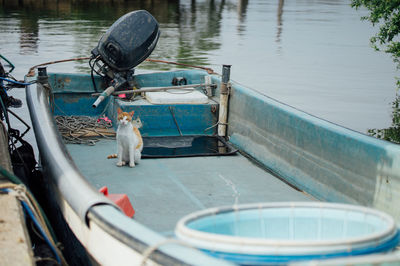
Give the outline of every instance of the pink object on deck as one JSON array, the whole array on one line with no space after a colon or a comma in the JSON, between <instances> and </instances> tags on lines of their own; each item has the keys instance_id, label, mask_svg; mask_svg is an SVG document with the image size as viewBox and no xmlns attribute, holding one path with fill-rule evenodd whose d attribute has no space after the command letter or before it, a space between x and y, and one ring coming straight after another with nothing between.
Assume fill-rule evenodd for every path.
<instances>
[{"instance_id":1,"label":"pink object on deck","mask_svg":"<svg viewBox=\"0 0 400 266\"><path fill-rule=\"evenodd\" d=\"M101 117L96 121L99 122L101 121L99 120L104 120L106 122L111 124L112 122L108 117L104 116L102 117Z\"/></svg>"}]
</instances>

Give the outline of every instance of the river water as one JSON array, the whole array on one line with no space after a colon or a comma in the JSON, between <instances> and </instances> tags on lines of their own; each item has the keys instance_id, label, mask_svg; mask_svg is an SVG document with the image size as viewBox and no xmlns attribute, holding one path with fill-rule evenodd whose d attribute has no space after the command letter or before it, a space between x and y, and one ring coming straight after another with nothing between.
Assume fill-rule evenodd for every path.
<instances>
[{"instance_id":1,"label":"river water","mask_svg":"<svg viewBox=\"0 0 400 266\"><path fill-rule=\"evenodd\" d=\"M31 66L44 62L84 56L89 56L101 36L115 20L131 10L146 9L160 22L161 36L151 58L167 60L211 67L221 73L221 64L232 64L231 78L268 96L324 119L364 133L369 128L382 128L391 125L391 103L395 97L395 65L387 54L374 51L369 45L369 39L377 30L367 22L360 21L360 17L366 14L365 10L355 10L350 7L350 2L345 0L203 0L181 1L177 0L107 1L82 1L52 0L44 1L22 0L3 0L0 6L0 53L14 63L16 69L11 74L21 80ZM78 72L89 72L88 62L75 62L51 66L47 71ZM145 63L138 67L139 71L176 69L174 66ZM25 118L29 117L26 105L22 108L14 110ZM24 91L16 89L10 92L14 97L24 98Z\"/></svg>"}]
</instances>

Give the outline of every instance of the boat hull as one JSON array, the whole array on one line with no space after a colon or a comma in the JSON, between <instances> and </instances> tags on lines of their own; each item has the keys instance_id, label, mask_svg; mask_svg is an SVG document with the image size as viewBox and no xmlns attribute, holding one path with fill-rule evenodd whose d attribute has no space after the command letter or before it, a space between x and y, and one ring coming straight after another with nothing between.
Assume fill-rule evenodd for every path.
<instances>
[{"instance_id":1,"label":"boat hull","mask_svg":"<svg viewBox=\"0 0 400 266\"><path fill-rule=\"evenodd\" d=\"M143 127L143 136L175 136L182 132L186 135L212 134L216 132L213 126L217 123L218 95L208 104L202 105L175 105L172 109L166 106L155 106L143 104L129 104L113 96L93 110L91 106L91 82L88 75L74 75L58 74L49 76L55 102L51 102L49 90L41 84L28 86L27 91L28 104L48 188L48 195L58 207L63 219L84 248L95 261L104 265L127 264L148 260L161 265L177 264L222 265L229 262L214 259L194 249L179 245L136 221L124 216L115 204L99 193L83 174L72 158L61 137L54 122L53 114L84 115L97 116L104 114L112 118L115 125L115 113L117 108L138 113L149 123ZM395 207L399 197L400 149L397 145L372 138L317 118L274 100L259 93L232 82L229 108L228 127L229 141L261 169L274 175L294 187L316 198L324 201L350 203L377 208L390 214L399 222L400 211ZM208 74L202 71L179 71L172 72L138 75L136 80L139 86L168 86L173 77L184 75L191 83L201 83ZM217 76L212 76L213 83L219 84L221 79ZM98 88L105 88L97 78ZM205 132L211 125L211 131Z\"/></svg>"}]
</instances>

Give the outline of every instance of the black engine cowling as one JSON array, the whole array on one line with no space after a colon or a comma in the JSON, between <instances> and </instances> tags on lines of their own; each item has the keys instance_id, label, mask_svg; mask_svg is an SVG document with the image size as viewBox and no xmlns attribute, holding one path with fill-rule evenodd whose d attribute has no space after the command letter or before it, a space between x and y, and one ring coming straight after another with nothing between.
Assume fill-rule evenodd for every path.
<instances>
[{"instance_id":1,"label":"black engine cowling","mask_svg":"<svg viewBox=\"0 0 400 266\"><path fill-rule=\"evenodd\" d=\"M117 20L107 31L100 40L97 47L92 52L93 56L96 57L100 55L102 61L115 71L125 71L133 68L142 62L151 54L155 47L159 38L160 33L159 29L159 25L155 18L151 14L144 10L139 10L128 13Z\"/></svg>"}]
</instances>

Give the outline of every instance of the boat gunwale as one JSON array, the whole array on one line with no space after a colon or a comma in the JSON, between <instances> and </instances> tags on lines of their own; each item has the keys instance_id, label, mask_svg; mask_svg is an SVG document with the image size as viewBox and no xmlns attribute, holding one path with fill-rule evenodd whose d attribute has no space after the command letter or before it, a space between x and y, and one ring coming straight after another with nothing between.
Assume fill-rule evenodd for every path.
<instances>
[{"instance_id":1,"label":"boat gunwale","mask_svg":"<svg viewBox=\"0 0 400 266\"><path fill-rule=\"evenodd\" d=\"M400 225L400 212L395 207L395 200L400 193L395 189L389 190L394 195L389 199L385 198L385 192L392 186L396 188L400 185L399 165L400 155L400 145L372 137L360 132L344 127L303 111L270 97L259 91L245 86L236 82L232 82L232 91L230 101L230 126L228 130L231 144L258 161L274 174L293 186L323 201L349 203L376 208L393 216L397 224ZM260 110L264 111L263 115L253 118L253 114ZM217 81L218 77L213 77L213 82Z\"/></svg>"}]
</instances>

